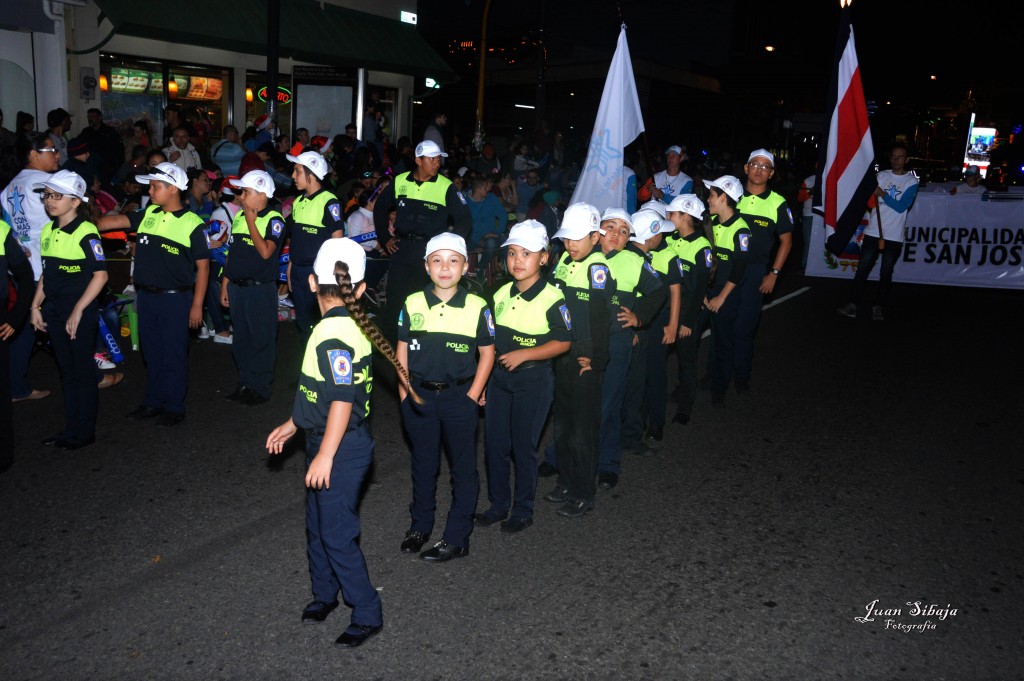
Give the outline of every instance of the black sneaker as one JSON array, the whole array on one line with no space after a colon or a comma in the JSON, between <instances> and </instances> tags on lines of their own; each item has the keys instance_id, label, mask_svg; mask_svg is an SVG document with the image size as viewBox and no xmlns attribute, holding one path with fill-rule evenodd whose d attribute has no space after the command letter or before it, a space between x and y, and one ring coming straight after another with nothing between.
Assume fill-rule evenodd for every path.
<instances>
[{"instance_id":1,"label":"black sneaker","mask_svg":"<svg viewBox=\"0 0 1024 681\"><path fill-rule=\"evenodd\" d=\"M572 518L576 518L581 517L590 511L594 509L594 501L590 500L585 500L569 499L558 509L557 513L563 517Z\"/></svg>"},{"instance_id":2,"label":"black sneaker","mask_svg":"<svg viewBox=\"0 0 1024 681\"><path fill-rule=\"evenodd\" d=\"M613 489L617 484L619 480L619 476L617 474L609 472L600 472L598 475L597 485L600 489L607 490Z\"/></svg>"},{"instance_id":3,"label":"black sneaker","mask_svg":"<svg viewBox=\"0 0 1024 681\"><path fill-rule=\"evenodd\" d=\"M538 466L538 477L549 477L554 475L558 473L558 469L550 464L546 460Z\"/></svg>"},{"instance_id":4,"label":"black sneaker","mask_svg":"<svg viewBox=\"0 0 1024 681\"><path fill-rule=\"evenodd\" d=\"M663 426L657 426L655 427L650 427L647 432L646 439L652 440L660 443L663 439Z\"/></svg>"},{"instance_id":5,"label":"black sneaker","mask_svg":"<svg viewBox=\"0 0 1024 681\"><path fill-rule=\"evenodd\" d=\"M544 495L544 500L553 503L564 503L569 500L569 493L567 488L557 485L550 492Z\"/></svg>"},{"instance_id":6,"label":"black sneaker","mask_svg":"<svg viewBox=\"0 0 1024 681\"><path fill-rule=\"evenodd\" d=\"M526 529L533 524L533 517L514 517L501 522L501 532L506 533L516 533Z\"/></svg>"}]
</instances>

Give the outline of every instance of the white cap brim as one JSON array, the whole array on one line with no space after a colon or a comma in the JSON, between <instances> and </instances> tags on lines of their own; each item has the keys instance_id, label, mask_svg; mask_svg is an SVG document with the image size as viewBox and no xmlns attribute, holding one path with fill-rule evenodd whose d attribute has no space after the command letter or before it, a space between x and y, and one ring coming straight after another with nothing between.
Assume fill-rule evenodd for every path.
<instances>
[{"instance_id":1,"label":"white cap brim","mask_svg":"<svg viewBox=\"0 0 1024 681\"><path fill-rule=\"evenodd\" d=\"M49 181L45 181L33 186L33 191L40 191L47 188L67 196L72 196L79 199L87 204L90 200L87 196L77 194L73 188L64 187Z\"/></svg>"}]
</instances>

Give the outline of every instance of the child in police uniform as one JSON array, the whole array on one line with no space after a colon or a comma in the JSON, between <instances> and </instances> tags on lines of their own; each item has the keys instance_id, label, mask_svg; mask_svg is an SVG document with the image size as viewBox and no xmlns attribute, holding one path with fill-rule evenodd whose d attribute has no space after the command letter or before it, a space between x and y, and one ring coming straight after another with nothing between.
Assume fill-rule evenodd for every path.
<instances>
[{"instance_id":1,"label":"child in police uniform","mask_svg":"<svg viewBox=\"0 0 1024 681\"><path fill-rule=\"evenodd\" d=\"M278 260L276 254L284 234L284 217L268 205L275 189L273 180L266 171L251 170L233 184L241 191L242 210L237 212L232 223L228 253L221 284L221 304L230 309L233 331L232 351L238 371L237 388L226 398L250 406L259 405L269 401L276 357Z\"/></svg>"},{"instance_id":2,"label":"child in police uniform","mask_svg":"<svg viewBox=\"0 0 1024 681\"><path fill-rule=\"evenodd\" d=\"M86 219L86 183L77 173L63 169L33 188L41 194L47 213L53 220L44 226L40 240L40 252L43 267L30 308L31 324L39 331L48 331L60 371L64 399L65 427L63 433L44 439L42 444L72 450L94 443L98 400L98 388L94 355L98 333L99 313L96 299L109 279L99 233L95 225Z\"/></svg>"},{"instance_id":3,"label":"child in police uniform","mask_svg":"<svg viewBox=\"0 0 1024 681\"><path fill-rule=\"evenodd\" d=\"M487 470L489 509L475 516L475 525L486 527L500 521L502 532L516 533L532 525L537 479L537 446L553 397L554 381L551 360L570 351L572 321L562 291L543 280L541 270L547 263L548 236L544 225L533 219L514 225L502 247L507 247L506 265L513 282L498 289L494 294L495 313L494 324L495 346L498 357L487 392L485 431L485 458ZM510 455L515 467L514 499L510 498Z\"/></svg>"},{"instance_id":4,"label":"child in police uniform","mask_svg":"<svg viewBox=\"0 0 1024 681\"><path fill-rule=\"evenodd\" d=\"M357 647L382 629L381 599L370 581L364 557L358 543L360 528L358 509L360 489L374 456L374 441L366 422L370 407L369 398L372 387L372 345L376 346L404 373L389 345L367 318L358 301L364 291L365 255L362 247L347 238L331 238L321 246L306 285L316 294L322 319L314 328L305 350L292 417L269 435L265 444L270 454L280 454L286 441L301 428L305 431L307 472L304 480L307 488L306 521L307 551L314 600L303 609L302 622L321 623L338 605L338 590L353 609L350 626L335 640L339 646Z\"/></svg>"},{"instance_id":5,"label":"child in police uniform","mask_svg":"<svg viewBox=\"0 0 1024 681\"><path fill-rule=\"evenodd\" d=\"M0 474L8 469L13 462L14 434L12 400L7 398L11 395L10 343L25 321L30 301L28 296L20 296L8 310L7 305L0 307L0 395L6 399L0 399ZM0 278L0 300L6 301L12 284L15 290L27 291L32 290L34 276L30 262L14 231L6 221L0 219L0 273L9 274Z\"/></svg>"},{"instance_id":6,"label":"child in police uniform","mask_svg":"<svg viewBox=\"0 0 1024 681\"><path fill-rule=\"evenodd\" d=\"M452 499L442 540L419 555L423 561L442 562L467 555L479 489L479 479L476 463L476 436L479 406L494 362L494 321L485 299L458 286L468 267L466 243L462 237L450 232L443 232L428 241L424 258L431 285L407 298L399 316L397 357L421 391L425 405L413 404L400 380L401 414L411 447L412 501L410 505L411 526L399 548L406 553L418 552L432 533L442 442L446 451L451 475Z\"/></svg>"},{"instance_id":7,"label":"child in police uniform","mask_svg":"<svg viewBox=\"0 0 1024 681\"><path fill-rule=\"evenodd\" d=\"M558 480L554 489L543 497L549 502L561 504L557 512L564 517L581 517L594 508L595 484L598 459L598 436L601 418L601 392L603 376L609 360L608 338L611 321L611 296L616 292L615 283L598 243L601 235L600 214L595 206L580 202L567 207L560 229L553 236L563 240L566 252L556 267L553 276L555 285L562 289L572 324L573 341L571 350L556 361L555 373L554 423Z\"/></svg>"}]
</instances>

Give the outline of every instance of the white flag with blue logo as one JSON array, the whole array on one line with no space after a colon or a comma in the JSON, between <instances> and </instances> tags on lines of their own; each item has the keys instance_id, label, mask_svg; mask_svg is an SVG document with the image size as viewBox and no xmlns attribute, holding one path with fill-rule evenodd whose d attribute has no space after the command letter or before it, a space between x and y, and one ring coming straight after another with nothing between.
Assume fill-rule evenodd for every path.
<instances>
[{"instance_id":1,"label":"white flag with blue logo","mask_svg":"<svg viewBox=\"0 0 1024 681\"><path fill-rule=\"evenodd\" d=\"M585 164L570 203L585 202L596 206L601 212L610 207L622 208L626 206L626 176L623 172L623 149L645 130L626 38L625 24L620 30L617 46L605 84Z\"/></svg>"}]
</instances>

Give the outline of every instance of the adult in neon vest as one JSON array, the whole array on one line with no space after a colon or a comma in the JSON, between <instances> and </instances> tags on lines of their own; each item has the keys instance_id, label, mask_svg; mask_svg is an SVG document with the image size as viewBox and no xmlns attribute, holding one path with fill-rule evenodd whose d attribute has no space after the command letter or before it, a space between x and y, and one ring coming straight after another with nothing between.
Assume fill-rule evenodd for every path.
<instances>
[{"instance_id":1,"label":"adult in neon vest","mask_svg":"<svg viewBox=\"0 0 1024 681\"><path fill-rule=\"evenodd\" d=\"M42 271L31 305L31 323L36 330L48 331L60 371L64 402L65 426L62 432L43 440L44 445L74 450L95 442L98 393L94 355L98 333L99 313L96 299L108 280L104 252L96 225L88 221L86 186L84 179L73 171L61 170L33 188L42 193L44 204L53 221L46 225L41 236Z\"/></svg>"},{"instance_id":2,"label":"adult in neon vest","mask_svg":"<svg viewBox=\"0 0 1024 681\"><path fill-rule=\"evenodd\" d=\"M610 297L609 362L603 379L597 484L600 489L610 490L617 485L621 472L622 447L624 415L623 406L627 390L635 394L641 392L644 381L639 362L634 362L634 353L646 353L646 335L644 328L657 317L667 298L667 291L643 253L629 240L634 228L633 219L620 208L608 208L602 217L601 227L604 232L600 239L601 248L616 284L616 292ZM643 211L636 214L646 228L649 222L656 221L660 230L661 218L652 211ZM639 414L635 409L629 418L633 423ZM634 369L631 387L631 365Z\"/></svg>"},{"instance_id":3,"label":"adult in neon vest","mask_svg":"<svg viewBox=\"0 0 1024 681\"><path fill-rule=\"evenodd\" d=\"M697 354L701 334L708 321L709 313L704 307L705 294L713 272L714 260L712 242L706 235L712 234L710 216L700 198L691 193L674 198L668 209L668 216L679 236L667 240L668 247L676 253L681 280L679 313L675 344L678 366L679 385L677 389L678 405L673 421L685 425L689 423L697 385L698 361Z\"/></svg>"},{"instance_id":4,"label":"adult in neon vest","mask_svg":"<svg viewBox=\"0 0 1024 681\"><path fill-rule=\"evenodd\" d=\"M793 219L785 198L768 188L768 182L774 174L774 156L764 148L752 151L744 168L747 178L743 196L738 202L738 210L752 232L746 278L739 290L739 308L737 312L736 337L735 383L738 392L749 391L755 337L760 317L764 295L772 293L792 246ZM777 238L778 248L773 257L772 252Z\"/></svg>"},{"instance_id":5,"label":"adult in neon vest","mask_svg":"<svg viewBox=\"0 0 1024 681\"><path fill-rule=\"evenodd\" d=\"M735 368L736 321L739 303L738 291L744 283L747 266L746 258L750 248L751 237L749 229L735 207L743 194L743 187L735 176L723 176L713 181L703 181L710 190L708 205L715 218L714 227L714 247L713 254L716 261L715 277L705 296L705 306L712 315L711 320L714 358L711 362L711 376L712 406L724 407L726 391L734 376Z\"/></svg>"},{"instance_id":6,"label":"adult in neon vest","mask_svg":"<svg viewBox=\"0 0 1024 681\"><path fill-rule=\"evenodd\" d=\"M28 256L36 281L43 271L39 251L39 240L44 226L50 221L38 193L33 191L32 187L50 177L60 166L59 154L48 132L22 134L20 129L16 149L23 168L0 193L0 205L3 211L3 218L11 227L21 247ZM14 401L44 398L50 394L49 390L33 389L29 381L28 373L36 333L30 324L24 324L9 343L9 366L12 397ZM32 287L23 291L24 297L30 299L35 287L34 281Z\"/></svg>"},{"instance_id":7,"label":"adult in neon vest","mask_svg":"<svg viewBox=\"0 0 1024 681\"><path fill-rule=\"evenodd\" d=\"M188 182L185 171L169 161L152 167L150 174L135 176L138 183L149 185L150 202L144 211L102 218L97 222L100 232L122 229L136 232L135 264L133 278L136 291L140 344L146 361L147 377L145 396L141 404L125 416L134 420L157 418L159 425L174 426L184 420L187 389L189 328L198 329L203 320L203 305L209 274L210 251L203 220L185 207L183 192L187 190Z\"/></svg>"},{"instance_id":8,"label":"adult in neon vest","mask_svg":"<svg viewBox=\"0 0 1024 681\"><path fill-rule=\"evenodd\" d=\"M447 453L452 486L452 499L442 540L419 555L422 560L439 563L468 555L480 482L476 465L476 437L479 407L494 361L494 319L485 300L458 285L468 268L466 244L462 237L446 232L432 238L427 244L425 262L432 284L408 297L399 319L397 356L420 391L425 403L419 406L409 399L405 387L399 384L402 420L411 446L412 501L410 507L411 524L400 547L404 553L418 552L433 530L442 443Z\"/></svg>"},{"instance_id":9,"label":"adult in neon vest","mask_svg":"<svg viewBox=\"0 0 1024 681\"><path fill-rule=\"evenodd\" d=\"M288 271L289 287L295 307L295 320L304 346L319 315L317 301L306 284L319 249L327 239L344 236L344 222L342 208L336 195L324 186L323 181L329 171L328 164L322 155L315 151L309 150L296 155L286 154L286 158L293 163L292 179L301 194L294 199L291 212L286 222L290 244L290 257Z\"/></svg>"},{"instance_id":10,"label":"adult in neon vest","mask_svg":"<svg viewBox=\"0 0 1024 681\"><path fill-rule=\"evenodd\" d=\"M6 305L0 306L0 473L8 469L13 461L14 435L11 393L11 379L9 358L11 340L24 323L30 302L29 296L24 295L17 298L13 307L9 311ZM13 230L9 224L0 219L0 272L10 274L14 281L16 290L30 291L34 282L32 267ZM9 292L8 276L1 276L0 281L0 300L7 300Z\"/></svg>"},{"instance_id":11,"label":"adult in neon vest","mask_svg":"<svg viewBox=\"0 0 1024 681\"><path fill-rule=\"evenodd\" d=\"M420 290L426 285L428 279L422 264L426 244L431 238L444 231L449 231L449 221L453 223L452 231L466 239L469 235L472 225L472 217L462 198L448 179L438 175L441 159L447 156L435 142L426 140L416 146L416 170L399 175L381 194L374 207L374 221L377 235L388 235L388 213L396 205L395 234L385 245L392 257L387 277L386 299L388 309L384 318L384 328L389 337L394 337L398 315L408 295Z\"/></svg>"},{"instance_id":12,"label":"adult in neon vest","mask_svg":"<svg viewBox=\"0 0 1024 681\"><path fill-rule=\"evenodd\" d=\"M554 383L551 360L571 350L572 320L562 292L543 279L541 270L547 262L549 242L545 226L532 219L512 227L505 243L507 270L514 281L495 291L495 350L497 358L487 393L485 431L485 456L487 471L489 509L475 516L476 526L487 527L500 521L503 533L517 533L532 525L537 481L537 447L553 397ZM510 495L511 462L515 468L514 495Z\"/></svg>"},{"instance_id":13,"label":"adult in neon vest","mask_svg":"<svg viewBox=\"0 0 1024 681\"><path fill-rule=\"evenodd\" d=\"M232 224L228 255L221 284L221 304L230 309L233 328L232 351L238 371L238 382L235 390L225 398L250 406L261 405L269 401L276 357L278 250L285 231L284 217L268 204L275 191L274 181L266 171L252 169L234 184L241 191L242 209L236 214Z\"/></svg>"}]
</instances>

